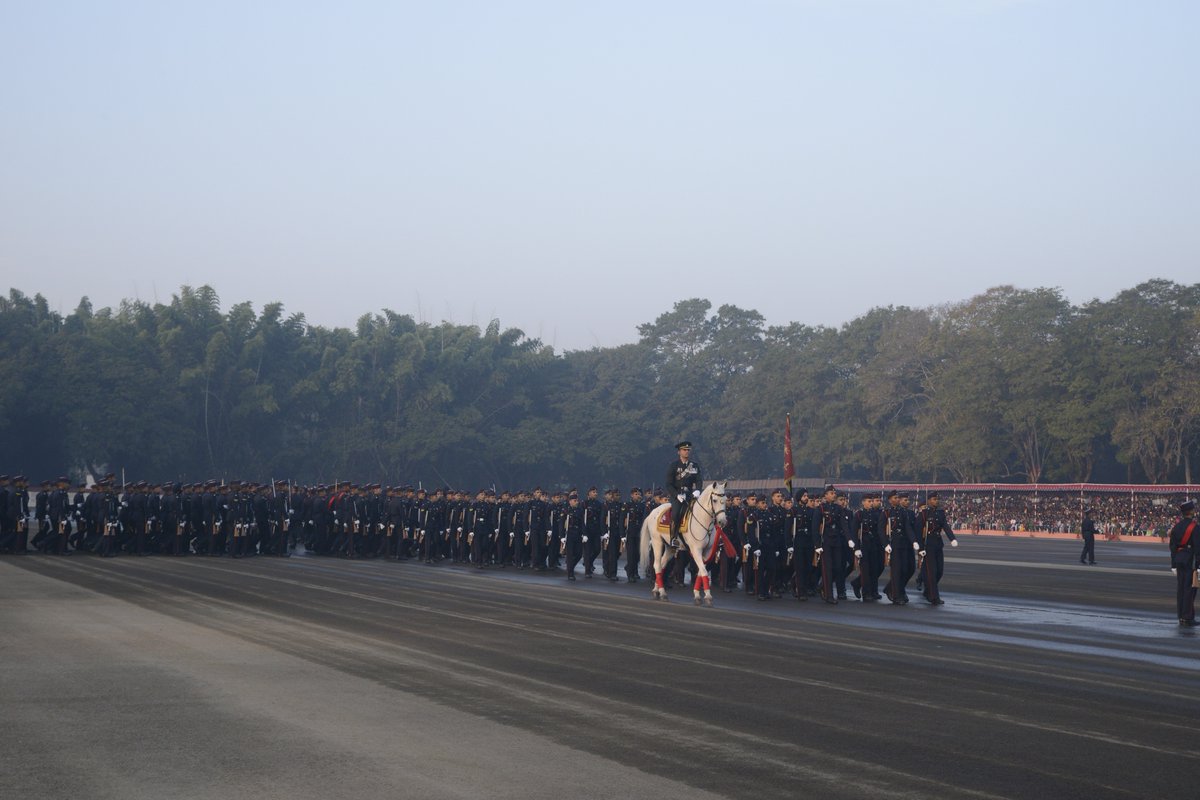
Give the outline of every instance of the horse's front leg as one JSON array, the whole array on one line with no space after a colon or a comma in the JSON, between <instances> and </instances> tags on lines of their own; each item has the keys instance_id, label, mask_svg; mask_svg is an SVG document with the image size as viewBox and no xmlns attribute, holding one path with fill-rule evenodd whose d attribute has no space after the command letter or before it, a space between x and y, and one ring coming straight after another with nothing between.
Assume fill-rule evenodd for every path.
<instances>
[{"instance_id":1,"label":"horse's front leg","mask_svg":"<svg viewBox=\"0 0 1200 800\"><path fill-rule=\"evenodd\" d=\"M689 550L698 570L694 587L694 601L696 605L705 605L711 607L713 603L710 578L700 545L689 544Z\"/></svg>"}]
</instances>

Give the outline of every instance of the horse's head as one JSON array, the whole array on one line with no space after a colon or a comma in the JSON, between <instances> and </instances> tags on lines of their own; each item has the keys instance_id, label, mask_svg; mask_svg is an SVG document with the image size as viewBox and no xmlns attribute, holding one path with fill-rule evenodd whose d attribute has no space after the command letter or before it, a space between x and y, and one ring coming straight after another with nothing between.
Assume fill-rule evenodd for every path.
<instances>
[{"instance_id":1,"label":"horse's head","mask_svg":"<svg viewBox=\"0 0 1200 800\"><path fill-rule=\"evenodd\" d=\"M725 494L726 482L713 482L706 492L709 497L708 506L718 524L722 526L726 525L726 496Z\"/></svg>"}]
</instances>

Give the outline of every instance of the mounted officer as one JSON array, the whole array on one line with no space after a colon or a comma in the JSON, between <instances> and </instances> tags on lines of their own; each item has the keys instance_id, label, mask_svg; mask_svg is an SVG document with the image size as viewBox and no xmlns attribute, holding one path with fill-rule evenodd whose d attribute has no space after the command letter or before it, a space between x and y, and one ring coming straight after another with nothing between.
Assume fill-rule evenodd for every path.
<instances>
[{"instance_id":1,"label":"mounted officer","mask_svg":"<svg viewBox=\"0 0 1200 800\"><path fill-rule=\"evenodd\" d=\"M699 497L702 481L700 464L690 459L691 441L684 440L675 445L679 457L669 465L666 479L670 500L672 517L671 528L672 539L678 537L681 521L686 509L692 500Z\"/></svg>"}]
</instances>

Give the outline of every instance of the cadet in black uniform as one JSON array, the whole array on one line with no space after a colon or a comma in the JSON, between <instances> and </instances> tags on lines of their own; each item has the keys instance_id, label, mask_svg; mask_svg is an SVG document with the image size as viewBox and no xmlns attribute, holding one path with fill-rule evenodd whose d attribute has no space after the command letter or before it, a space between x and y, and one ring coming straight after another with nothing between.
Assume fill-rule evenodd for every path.
<instances>
[{"instance_id":1,"label":"cadet in black uniform","mask_svg":"<svg viewBox=\"0 0 1200 800\"><path fill-rule=\"evenodd\" d=\"M641 528L645 520L646 508L640 488L634 486L630 491L630 497L624 508L623 529L623 543L626 562L625 567L628 582L635 583L640 580L640 546Z\"/></svg>"},{"instance_id":2,"label":"cadet in black uniform","mask_svg":"<svg viewBox=\"0 0 1200 800\"><path fill-rule=\"evenodd\" d=\"M919 548L914 530L906 509L901 504L901 494L893 490L888 495L888 506L881 520L885 526L884 538L888 543L885 547L886 556L890 561L890 579L885 593L891 602L898 605L908 604L906 585L912 574L909 565L912 561L913 555Z\"/></svg>"},{"instance_id":3,"label":"cadet in black uniform","mask_svg":"<svg viewBox=\"0 0 1200 800\"><path fill-rule=\"evenodd\" d=\"M1181 517L1171 530L1169 536L1169 543L1172 572L1176 574L1177 588L1177 614L1180 626L1195 627L1195 604L1196 590L1193 586L1193 577L1196 567L1196 544L1197 522L1194 517L1195 507L1194 501L1187 501L1180 505Z\"/></svg>"},{"instance_id":4,"label":"cadet in black uniform","mask_svg":"<svg viewBox=\"0 0 1200 800\"><path fill-rule=\"evenodd\" d=\"M952 547L958 547L958 541L949 524L944 510L940 508L940 496L936 491L928 493L926 506L919 514L916 528L920 550L924 555L922 572L924 577L923 594L927 601L934 605L941 605L945 603L940 597L938 585L943 574L944 566L944 547L943 534L949 539Z\"/></svg>"}]
</instances>

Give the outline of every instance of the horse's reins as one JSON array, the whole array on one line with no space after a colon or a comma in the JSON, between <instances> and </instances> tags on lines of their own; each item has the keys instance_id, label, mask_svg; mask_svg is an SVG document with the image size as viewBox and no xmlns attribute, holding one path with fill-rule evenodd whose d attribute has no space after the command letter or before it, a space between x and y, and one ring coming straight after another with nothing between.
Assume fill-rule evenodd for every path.
<instances>
[{"instance_id":1,"label":"horse's reins","mask_svg":"<svg viewBox=\"0 0 1200 800\"><path fill-rule=\"evenodd\" d=\"M705 526L705 530L707 531L711 524L716 522L717 514L715 511L715 502L714 498L719 497L725 497L724 492L719 493L714 491L710 494L709 505L710 506L706 507L697 502L696 507L706 511L710 516L710 524Z\"/></svg>"}]
</instances>

